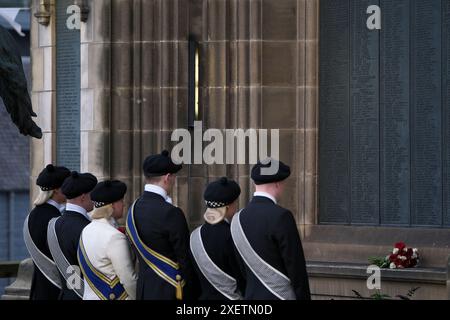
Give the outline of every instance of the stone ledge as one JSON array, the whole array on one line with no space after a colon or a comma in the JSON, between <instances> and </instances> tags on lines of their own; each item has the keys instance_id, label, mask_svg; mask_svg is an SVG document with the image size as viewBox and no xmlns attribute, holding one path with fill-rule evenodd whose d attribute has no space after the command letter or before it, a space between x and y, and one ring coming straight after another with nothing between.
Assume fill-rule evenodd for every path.
<instances>
[{"instance_id":1,"label":"stone ledge","mask_svg":"<svg viewBox=\"0 0 450 320\"><path fill-rule=\"evenodd\" d=\"M401 296L406 296L411 289L418 288L411 300L446 300L450 298L449 286L447 283L447 270L443 268L416 268L399 270L381 269L381 290L369 290L367 286L367 280L369 276L366 272L368 264L339 263L333 262L315 262L309 261L307 265L312 296L314 300L361 300L356 296L355 291L367 299L376 293L388 294L389 299L399 300Z\"/></svg>"},{"instance_id":2,"label":"stone ledge","mask_svg":"<svg viewBox=\"0 0 450 320\"><path fill-rule=\"evenodd\" d=\"M387 269L381 269L381 277L383 280L395 282L408 282L446 285L447 281L447 270L444 268L412 268L408 269L397 270ZM329 262L307 262L308 275L312 277L354 279L359 279L364 280L368 278L367 270L368 264L349 264Z\"/></svg>"},{"instance_id":3,"label":"stone ledge","mask_svg":"<svg viewBox=\"0 0 450 320\"><path fill-rule=\"evenodd\" d=\"M389 254L392 249L395 242L402 241L409 246L418 248L420 255L420 267L428 270L430 268L447 268L447 262L450 255L450 249L448 240L450 237L450 229L430 228L400 228L376 226L351 226L329 225L306 225L301 230L303 238L303 245L307 261L315 261L326 262L333 261L340 264L355 264L368 265L368 259L371 257L383 257Z\"/></svg>"}]
</instances>

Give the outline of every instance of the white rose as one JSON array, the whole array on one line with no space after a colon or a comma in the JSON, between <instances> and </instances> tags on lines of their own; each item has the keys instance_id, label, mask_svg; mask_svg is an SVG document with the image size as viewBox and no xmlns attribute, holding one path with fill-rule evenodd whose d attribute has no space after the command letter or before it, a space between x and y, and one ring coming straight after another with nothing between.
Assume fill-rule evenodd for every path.
<instances>
[{"instance_id":1,"label":"white rose","mask_svg":"<svg viewBox=\"0 0 450 320\"><path fill-rule=\"evenodd\" d=\"M403 261L407 260L407 257L405 256L399 256L399 258Z\"/></svg>"},{"instance_id":2,"label":"white rose","mask_svg":"<svg viewBox=\"0 0 450 320\"><path fill-rule=\"evenodd\" d=\"M418 257L417 254L414 253L412 256L413 259L416 259Z\"/></svg>"},{"instance_id":3,"label":"white rose","mask_svg":"<svg viewBox=\"0 0 450 320\"><path fill-rule=\"evenodd\" d=\"M393 251L394 256L396 254L398 254L399 250L398 248L394 248Z\"/></svg>"},{"instance_id":4,"label":"white rose","mask_svg":"<svg viewBox=\"0 0 450 320\"><path fill-rule=\"evenodd\" d=\"M418 253L418 249L417 248L413 248L413 253L416 254Z\"/></svg>"},{"instance_id":5,"label":"white rose","mask_svg":"<svg viewBox=\"0 0 450 320\"><path fill-rule=\"evenodd\" d=\"M396 269L396 267L395 263L391 263L389 267L391 268L389 269Z\"/></svg>"}]
</instances>

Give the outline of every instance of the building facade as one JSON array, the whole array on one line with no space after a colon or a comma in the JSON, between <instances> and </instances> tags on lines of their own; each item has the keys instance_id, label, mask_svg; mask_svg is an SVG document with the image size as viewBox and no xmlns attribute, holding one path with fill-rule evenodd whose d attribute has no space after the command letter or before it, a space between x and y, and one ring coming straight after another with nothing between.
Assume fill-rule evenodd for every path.
<instances>
[{"instance_id":1,"label":"building facade","mask_svg":"<svg viewBox=\"0 0 450 320\"><path fill-rule=\"evenodd\" d=\"M391 1L315 0L56 0L42 1L32 0L32 14L41 17L32 19L31 34L33 87L32 92L33 105L44 133L43 140L32 140L30 184L34 195L37 191L33 184L41 169L50 162L66 165L73 169L91 172L101 179L112 178L124 180L129 185L128 204L142 192L144 183L141 168L143 160L147 155L174 147L171 137L173 130L181 128L192 130L192 120L202 121L203 129L279 129L281 159L291 165L293 173L288 182L288 192L280 203L294 212L309 265L312 291L316 298L352 298L354 289L366 296L372 294L366 287L368 257L387 255L395 242L402 241L421 250L422 260L421 269L382 272L382 292L393 296L406 293L412 287L421 287L415 296L419 298L447 298L447 260L450 252L448 222L444 218L447 177L440 180L441 199L433 197L434 179L447 173L446 152L449 141L443 138L436 147L441 152L440 171L432 170L432 179L413 179L424 172L409 170L406 175L424 188L411 192L409 183L396 187L385 178L400 175L395 181L402 181L404 166L385 163L403 147L427 152L426 142L419 133L411 141L422 141L411 148L409 131L402 137L402 119L386 126L379 116L392 117L413 110L434 106L433 101L413 104L410 100L389 104L384 92L405 77L403 66L397 79L385 70L394 70L403 54L415 57L407 47L388 62L386 57L393 57L388 48L405 37L401 29L386 40L385 36L395 25L397 14L418 19L423 11L440 16L439 61L431 60L431 68L448 66L448 7L446 1L428 0L410 6L409 1L396 1L397 5L383 13ZM177 179L174 200L186 213L191 227L202 223L203 208L202 191L210 180L226 175L237 179L243 189L239 205L244 206L251 196L250 165L186 165ZM448 74L441 73L439 110L448 116ZM372 14L366 10L373 4L381 8L381 29L371 29L365 24ZM439 27L431 26L415 38L423 45L417 49L434 48L438 40L433 38L428 46L428 35ZM425 168L426 159L436 159L431 152L427 158L413 158L408 150L406 157L423 163L413 168ZM422 91L427 98L434 93L420 84L412 89ZM410 64L412 70L421 70L415 67L430 62L418 54L418 58L426 60ZM440 209L431 210L427 203L440 200ZM80 30L76 23L77 8L81 9ZM441 132L448 128L448 118L443 117ZM379 111L403 106L390 114ZM382 149L379 140L392 142ZM373 68L385 60L385 69ZM373 48L377 42L386 46ZM427 215L434 216L428 224ZM400 143L393 141L398 134ZM412 221L409 216L422 218ZM415 201L424 194L423 201Z\"/></svg>"}]
</instances>

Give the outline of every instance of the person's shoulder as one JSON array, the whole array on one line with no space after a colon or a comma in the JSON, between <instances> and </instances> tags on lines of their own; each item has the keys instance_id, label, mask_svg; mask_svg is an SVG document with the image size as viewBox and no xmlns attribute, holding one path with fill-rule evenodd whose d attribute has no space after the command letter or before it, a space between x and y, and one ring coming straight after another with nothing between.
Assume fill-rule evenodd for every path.
<instances>
[{"instance_id":1,"label":"person's shoulder","mask_svg":"<svg viewBox=\"0 0 450 320\"><path fill-rule=\"evenodd\" d=\"M280 214L280 215L286 212L286 211L289 212L289 210L280 206L280 205L270 201L271 202L267 201L268 202L260 203L256 203L250 202L247 207L245 207L242 211L243 215L247 212L256 212L269 213L272 215L276 214Z\"/></svg>"},{"instance_id":2,"label":"person's shoulder","mask_svg":"<svg viewBox=\"0 0 450 320\"><path fill-rule=\"evenodd\" d=\"M163 215L162 214L163 223L170 229L174 227L175 226L183 228L183 230L188 227L186 217L182 210L175 206L171 205L165 209Z\"/></svg>"},{"instance_id":3,"label":"person's shoulder","mask_svg":"<svg viewBox=\"0 0 450 320\"><path fill-rule=\"evenodd\" d=\"M61 224L71 220L72 216L67 214L64 212L59 218L58 216L57 224Z\"/></svg>"},{"instance_id":4,"label":"person's shoulder","mask_svg":"<svg viewBox=\"0 0 450 320\"><path fill-rule=\"evenodd\" d=\"M120 231L119 230L118 228L114 226L110 223L100 223L104 226L102 226L106 233L107 232L112 236L116 238L122 238L126 239L126 238L125 234Z\"/></svg>"},{"instance_id":5,"label":"person's shoulder","mask_svg":"<svg viewBox=\"0 0 450 320\"><path fill-rule=\"evenodd\" d=\"M284 207L283 207L279 204L274 204L274 208L276 209L277 213L279 213L281 215L292 215L292 212L288 209Z\"/></svg>"},{"instance_id":6,"label":"person's shoulder","mask_svg":"<svg viewBox=\"0 0 450 320\"><path fill-rule=\"evenodd\" d=\"M164 209L166 212L168 216L175 217L185 217L184 213L182 209L178 207L166 202Z\"/></svg>"},{"instance_id":7,"label":"person's shoulder","mask_svg":"<svg viewBox=\"0 0 450 320\"><path fill-rule=\"evenodd\" d=\"M38 216L39 214L40 213L45 211L43 210L47 211L45 209L40 206L35 206L30 212L29 214L29 218L30 220Z\"/></svg>"},{"instance_id":8,"label":"person's shoulder","mask_svg":"<svg viewBox=\"0 0 450 320\"><path fill-rule=\"evenodd\" d=\"M53 210L44 206L37 206L31 210L28 219L28 227L35 232L40 232L45 229L46 230L48 223L51 219L56 218L60 216L60 213L57 209Z\"/></svg>"},{"instance_id":9,"label":"person's shoulder","mask_svg":"<svg viewBox=\"0 0 450 320\"><path fill-rule=\"evenodd\" d=\"M30 216L38 214L60 214L59 210L54 207L53 206L46 203L44 203L44 204L36 206L30 211Z\"/></svg>"},{"instance_id":10,"label":"person's shoulder","mask_svg":"<svg viewBox=\"0 0 450 320\"><path fill-rule=\"evenodd\" d=\"M57 223L57 225L63 225L67 226L68 229L73 228L74 230L79 228L83 228L90 224L90 222L87 218L80 214L76 213L69 213L65 212L67 213L62 214L62 216L58 218Z\"/></svg>"},{"instance_id":11,"label":"person's shoulder","mask_svg":"<svg viewBox=\"0 0 450 320\"><path fill-rule=\"evenodd\" d=\"M103 222L96 220L94 220L86 226L82 231L84 235L89 236L101 236L102 239L109 243L109 242L117 239L121 239L126 240L126 236L112 225L108 223Z\"/></svg>"},{"instance_id":12,"label":"person's shoulder","mask_svg":"<svg viewBox=\"0 0 450 320\"><path fill-rule=\"evenodd\" d=\"M284 227L289 226L296 225L295 219L293 214L289 209L279 206L281 205L276 205L276 210L274 210L273 219L273 223L274 227L277 226L282 226Z\"/></svg>"},{"instance_id":13,"label":"person's shoulder","mask_svg":"<svg viewBox=\"0 0 450 320\"><path fill-rule=\"evenodd\" d=\"M110 225L108 226L110 227L104 229L107 230L107 233L111 240L112 241L128 241L126 235L114 227Z\"/></svg>"},{"instance_id":14,"label":"person's shoulder","mask_svg":"<svg viewBox=\"0 0 450 320\"><path fill-rule=\"evenodd\" d=\"M202 225L202 233L205 234L211 234L215 235L220 234L224 235L231 234L230 227L230 225L225 221L223 221L216 224L212 225L206 222Z\"/></svg>"},{"instance_id":15,"label":"person's shoulder","mask_svg":"<svg viewBox=\"0 0 450 320\"><path fill-rule=\"evenodd\" d=\"M136 208L137 210L141 209L150 208L158 210L168 210L173 206L169 203L164 200L164 198L159 195L153 193L147 192L145 192L143 196L136 200Z\"/></svg>"},{"instance_id":16,"label":"person's shoulder","mask_svg":"<svg viewBox=\"0 0 450 320\"><path fill-rule=\"evenodd\" d=\"M112 225L104 221L101 221L101 219L93 219L88 225L85 229L86 230L102 232L106 232L111 233L109 232L117 231Z\"/></svg>"},{"instance_id":17,"label":"person's shoulder","mask_svg":"<svg viewBox=\"0 0 450 320\"><path fill-rule=\"evenodd\" d=\"M256 214L259 214L260 216L270 220L270 223L274 225L279 222L285 223L289 223L294 221L294 217L292 213L289 209L283 207L279 204L272 203L268 203L258 208L248 208L251 210L255 210Z\"/></svg>"}]
</instances>

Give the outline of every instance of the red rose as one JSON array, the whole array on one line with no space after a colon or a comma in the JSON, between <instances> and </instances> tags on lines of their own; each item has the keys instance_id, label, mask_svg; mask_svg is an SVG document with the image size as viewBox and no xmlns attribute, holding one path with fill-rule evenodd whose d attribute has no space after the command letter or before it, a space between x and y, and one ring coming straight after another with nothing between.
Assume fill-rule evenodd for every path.
<instances>
[{"instance_id":1,"label":"red rose","mask_svg":"<svg viewBox=\"0 0 450 320\"><path fill-rule=\"evenodd\" d=\"M399 243L396 243L394 247L398 249L399 249L400 253L406 246L405 243L401 242L397 242Z\"/></svg>"},{"instance_id":2,"label":"red rose","mask_svg":"<svg viewBox=\"0 0 450 320\"><path fill-rule=\"evenodd\" d=\"M413 252L412 248L408 248L405 254L405 255L407 258L411 258L413 254Z\"/></svg>"},{"instance_id":3,"label":"red rose","mask_svg":"<svg viewBox=\"0 0 450 320\"><path fill-rule=\"evenodd\" d=\"M391 262L395 262L397 259L398 255L394 254L391 254L389 257L389 261Z\"/></svg>"},{"instance_id":4,"label":"red rose","mask_svg":"<svg viewBox=\"0 0 450 320\"><path fill-rule=\"evenodd\" d=\"M398 257L395 261L395 263L398 269L399 268L404 268L405 266L405 262L408 260L403 260Z\"/></svg>"}]
</instances>

